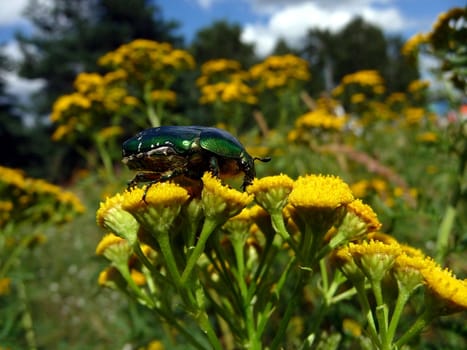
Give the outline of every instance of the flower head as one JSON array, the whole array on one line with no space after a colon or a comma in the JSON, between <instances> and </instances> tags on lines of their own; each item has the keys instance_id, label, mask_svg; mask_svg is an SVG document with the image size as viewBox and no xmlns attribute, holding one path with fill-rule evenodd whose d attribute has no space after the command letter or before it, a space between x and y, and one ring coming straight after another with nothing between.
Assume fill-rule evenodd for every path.
<instances>
[{"instance_id":1,"label":"flower head","mask_svg":"<svg viewBox=\"0 0 467 350\"><path fill-rule=\"evenodd\" d=\"M201 196L202 200L202 205L204 209L205 216L209 218L218 218L224 221L237 214L251 202L253 196L222 185L221 181L210 173L207 172L203 175L202 180L204 185Z\"/></svg>"},{"instance_id":2,"label":"flower head","mask_svg":"<svg viewBox=\"0 0 467 350\"><path fill-rule=\"evenodd\" d=\"M353 200L353 195L348 185L339 178L334 176L314 175L307 175L296 180L293 189L288 198L289 202L293 208L292 215L294 211L298 214L299 219L297 223L300 227L300 223L312 226L315 231L323 235L328 231L331 226L336 224L341 220L345 210L345 206Z\"/></svg>"},{"instance_id":3,"label":"flower head","mask_svg":"<svg viewBox=\"0 0 467 350\"><path fill-rule=\"evenodd\" d=\"M371 280L379 281L382 280L386 273L393 265L397 256L402 252L398 244L387 244L377 241L371 241L367 242L363 242L360 244L349 243L349 252L354 258L356 263L361 269L364 274Z\"/></svg>"},{"instance_id":4,"label":"flower head","mask_svg":"<svg viewBox=\"0 0 467 350\"><path fill-rule=\"evenodd\" d=\"M166 183L157 183L152 185L148 188L134 188L124 193L122 203L122 208L132 214L139 223L148 231L156 235L161 232L167 232L171 227L175 219L181 210L182 206L189 198L188 192L177 184L164 182Z\"/></svg>"},{"instance_id":5,"label":"flower head","mask_svg":"<svg viewBox=\"0 0 467 350\"><path fill-rule=\"evenodd\" d=\"M421 271L423 276L427 291L426 296L429 307L433 308L437 314L445 315L456 312L467 310L467 280L460 280L455 277L451 271L442 268L438 265L432 263Z\"/></svg>"},{"instance_id":6,"label":"flower head","mask_svg":"<svg viewBox=\"0 0 467 350\"><path fill-rule=\"evenodd\" d=\"M276 211L281 211L287 203L288 196L293 188L293 180L286 175L281 174L281 175L265 177L260 179L254 179L252 184L247 189L248 193L253 194L257 203L269 212Z\"/></svg>"},{"instance_id":7,"label":"flower head","mask_svg":"<svg viewBox=\"0 0 467 350\"><path fill-rule=\"evenodd\" d=\"M133 216L122 208L124 196L120 194L115 194L117 195L107 198L104 202L100 202L100 206L96 214L96 220L98 225L111 231L117 235L126 239L132 244L136 242L139 225Z\"/></svg>"}]
</instances>

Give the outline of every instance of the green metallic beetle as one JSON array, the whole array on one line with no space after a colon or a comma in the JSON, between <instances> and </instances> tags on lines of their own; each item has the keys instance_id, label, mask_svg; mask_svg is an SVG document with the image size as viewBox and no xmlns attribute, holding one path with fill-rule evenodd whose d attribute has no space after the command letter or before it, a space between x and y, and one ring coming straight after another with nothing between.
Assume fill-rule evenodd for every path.
<instances>
[{"instance_id":1,"label":"green metallic beetle","mask_svg":"<svg viewBox=\"0 0 467 350\"><path fill-rule=\"evenodd\" d=\"M212 127L194 126L163 126L144 130L122 144L123 161L130 169L140 171L129 184L130 187L136 185L140 182L148 182L152 183L170 180L180 176L184 176L190 179L199 180L206 171L211 171L214 175L222 178L244 172L243 189L251 183L255 176L254 160L269 161L271 158L254 158L248 154L244 147L236 138L226 131Z\"/></svg>"}]
</instances>

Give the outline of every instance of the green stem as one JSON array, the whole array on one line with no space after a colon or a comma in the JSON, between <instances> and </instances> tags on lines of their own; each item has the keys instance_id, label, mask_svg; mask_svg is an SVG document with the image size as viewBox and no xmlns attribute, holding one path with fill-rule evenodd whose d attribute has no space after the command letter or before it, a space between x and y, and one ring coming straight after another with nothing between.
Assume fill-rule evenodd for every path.
<instances>
[{"instance_id":1,"label":"green stem","mask_svg":"<svg viewBox=\"0 0 467 350\"><path fill-rule=\"evenodd\" d=\"M17 283L18 292L18 296L21 304L22 314L22 325L25 331L25 335L27 344L29 350L36 350L37 348L36 336L34 331L32 315L28 306L27 299L27 294L26 287L23 280L19 280Z\"/></svg>"},{"instance_id":2,"label":"green stem","mask_svg":"<svg viewBox=\"0 0 467 350\"><path fill-rule=\"evenodd\" d=\"M35 237L35 235L31 234L21 240L19 243L13 250L4 263L1 267L0 272L0 278L5 277L7 274L12 265L17 262L19 257L22 252L30 243Z\"/></svg>"},{"instance_id":3,"label":"green stem","mask_svg":"<svg viewBox=\"0 0 467 350\"><path fill-rule=\"evenodd\" d=\"M370 305L366 294L366 290L364 280L359 281L353 281L354 286L357 292L357 297L359 301L362 308L363 314L366 318L368 325L369 335L372 341L376 348L381 348L381 343L376 330L376 326Z\"/></svg>"},{"instance_id":4,"label":"green stem","mask_svg":"<svg viewBox=\"0 0 467 350\"><path fill-rule=\"evenodd\" d=\"M419 334L432 318L432 314L431 313L427 308L424 313L421 315L409 329L409 330L400 337L395 344L395 348L399 349L408 342L414 337Z\"/></svg>"},{"instance_id":5,"label":"green stem","mask_svg":"<svg viewBox=\"0 0 467 350\"><path fill-rule=\"evenodd\" d=\"M403 309L409 298L411 294L405 291L405 288L401 288L399 292L394 309L389 326L387 334L387 340L389 344L392 344L399 321L402 314Z\"/></svg>"},{"instance_id":6,"label":"green stem","mask_svg":"<svg viewBox=\"0 0 467 350\"><path fill-rule=\"evenodd\" d=\"M186 286L187 281L189 280L199 258L204 251L207 240L217 227L219 224L218 220L206 218L202 230L195 247L189 256L187 263L183 272L180 279L181 286Z\"/></svg>"},{"instance_id":7,"label":"green stem","mask_svg":"<svg viewBox=\"0 0 467 350\"><path fill-rule=\"evenodd\" d=\"M273 211L275 212L270 212L272 225L275 232L279 234L285 242L287 242L296 253L297 251L297 246L293 239L289 234L285 226L283 216L281 211Z\"/></svg>"},{"instance_id":8,"label":"green stem","mask_svg":"<svg viewBox=\"0 0 467 350\"><path fill-rule=\"evenodd\" d=\"M442 264L444 260L448 250L449 244L449 239L455 219L456 215L456 209L450 204L447 208L440 226L438 232L436 246L436 261L441 264Z\"/></svg>"},{"instance_id":9,"label":"green stem","mask_svg":"<svg viewBox=\"0 0 467 350\"><path fill-rule=\"evenodd\" d=\"M95 139L95 141L99 155L104 166L106 176L109 181L110 182L114 183L115 181L115 177L111 158L105 146L105 142L101 137L97 136Z\"/></svg>"},{"instance_id":10,"label":"green stem","mask_svg":"<svg viewBox=\"0 0 467 350\"><path fill-rule=\"evenodd\" d=\"M242 233L233 233L231 239L237 264L237 281L239 285L246 319L245 321L247 330L248 338L247 348L253 350L261 350L261 344L257 334L254 318L254 304L252 304L249 291L245 279L244 249L245 236Z\"/></svg>"},{"instance_id":11,"label":"green stem","mask_svg":"<svg viewBox=\"0 0 467 350\"><path fill-rule=\"evenodd\" d=\"M381 280L371 281L373 293L375 297L376 303L376 316L378 323L378 329L381 342L381 350L390 350L390 345L388 342L388 306L384 303L381 286Z\"/></svg>"},{"instance_id":12,"label":"green stem","mask_svg":"<svg viewBox=\"0 0 467 350\"><path fill-rule=\"evenodd\" d=\"M145 83L144 88L144 99L146 106L146 112L149 119L149 121L152 127L159 127L161 124L160 118L157 114L155 110L153 102L151 97L152 83L149 81Z\"/></svg>"},{"instance_id":13,"label":"green stem","mask_svg":"<svg viewBox=\"0 0 467 350\"><path fill-rule=\"evenodd\" d=\"M170 242L169 232L160 232L156 237L162 253L164 257L168 271L171 277L174 281L178 289L181 285L181 278L172 249Z\"/></svg>"}]
</instances>

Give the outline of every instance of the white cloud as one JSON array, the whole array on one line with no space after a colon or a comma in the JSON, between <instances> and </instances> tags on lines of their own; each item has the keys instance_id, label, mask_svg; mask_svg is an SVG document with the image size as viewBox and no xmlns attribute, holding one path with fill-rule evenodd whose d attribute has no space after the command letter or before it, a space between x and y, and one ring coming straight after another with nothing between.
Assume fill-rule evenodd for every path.
<instances>
[{"instance_id":1,"label":"white cloud","mask_svg":"<svg viewBox=\"0 0 467 350\"><path fill-rule=\"evenodd\" d=\"M3 0L0 13L0 26L8 26L17 24L25 20L22 17L22 12L26 6L29 0Z\"/></svg>"},{"instance_id":2,"label":"white cloud","mask_svg":"<svg viewBox=\"0 0 467 350\"><path fill-rule=\"evenodd\" d=\"M204 9L210 9L214 2L218 2L220 0L196 0L197 3Z\"/></svg>"},{"instance_id":3,"label":"white cloud","mask_svg":"<svg viewBox=\"0 0 467 350\"><path fill-rule=\"evenodd\" d=\"M272 10L267 24L251 23L245 24L242 36L243 41L255 44L258 55L264 56L270 53L278 38L284 38L291 46L297 46L310 28L327 29L333 32L340 30L356 16L360 16L367 21L377 25L385 31L393 32L402 30L408 23L397 9L393 7L373 7L372 4L377 3L382 4L390 0L367 0L329 1L319 0L314 2L302 0L295 0L290 2L283 0L277 0L270 2L263 0L251 0L253 5L265 9Z\"/></svg>"},{"instance_id":4,"label":"white cloud","mask_svg":"<svg viewBox=\"0 0 467 350\"><path fill-rule=\"evenodd\" d=\"M18 76L16 72L1 72L2 76L6 83L6 88L7 92L19 98L23 102L27 101L30 95L35 92L39 90L44 84L44 79L25 79ZM22 55L17 42L15 41L10 41L4 46L2 51L13 61L21 60Z\"/></svg>"}]
</instances>

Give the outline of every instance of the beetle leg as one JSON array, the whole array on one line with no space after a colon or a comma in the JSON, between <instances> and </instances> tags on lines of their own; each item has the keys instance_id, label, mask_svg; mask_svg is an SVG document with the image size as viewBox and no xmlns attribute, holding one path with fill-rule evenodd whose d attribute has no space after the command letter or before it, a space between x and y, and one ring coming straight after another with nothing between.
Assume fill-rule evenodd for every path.
<instances>
[{"instance_id":1,"label":"beetle leg","mask_svg":"<svg viewBox=\"0 0 467 350\"><path fill-rule=\"evenodd\" d=\"M218 162L216 157L210 157L209 162L209 168L213 175L217 177L219 177L219 175L220 171Z\"/></svg>"},{"instance_id":2,"label":"beetle leg","mask_svg":"<svg viewBox=\"0 0 467 350\"><path fill-rule=\"evenodd\" d=\"M143 182L156 182L161 178L160 174L152 172L140 172L135 175L133 179L128 182L127 190L128 188L128 190L138 185L138 183Z\"/></svg>"}]
</instances>

